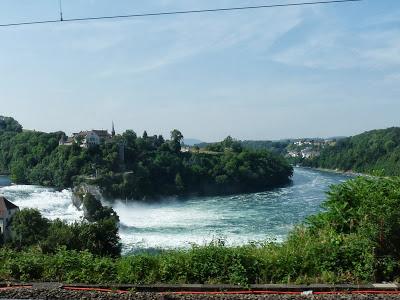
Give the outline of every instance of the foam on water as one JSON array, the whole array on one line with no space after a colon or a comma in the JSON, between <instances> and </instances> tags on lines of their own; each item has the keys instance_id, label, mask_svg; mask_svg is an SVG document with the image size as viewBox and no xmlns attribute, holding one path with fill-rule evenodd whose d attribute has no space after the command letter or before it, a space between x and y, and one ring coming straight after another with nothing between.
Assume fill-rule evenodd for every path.
<instances>
[{"instance_id":1,"label":"foam on water","mask_svg":"<svg viewBox=\"0 0 400 300\"><path fill-rule=\"evenodd\" d=\"M57 191L53 189L38 186L20 185L14 185L0 188L0 194L4 195L8 199L17 205L21 208L36 208L47 218L52 219L56 219L58 218L70 222L80 220L83 215L83 213L75 208L72 203L72 192L69 190Z\"/></svg>"},{"instance_id":2,"label":"foam on water","mask_svg":"<svg viewBox=\"0 0 400 300\"><path fill-rule=\"evenodd\" d=\"M127 204L123 201L115 201L112 205L120 217L121 224L120 233L124 253L151 248L186 248L193 244L202 245L216 239L225 239L228 245L238 245L252 241L262 241L269 240L283 241L290 230L308 216L321 211L321 204L330 185L339 183L346 180L350 176L333 173L317 171L309 169L296 168L292 185L267 192L229 196L207 197L190 198L183 201L174 199L168 199L156 204L148 204L133 202ZM38 186L29 186L17 185L0 188L0 193L21 207L37 208L48 218L52 219L59 218L70 222L82 219L82 212L78 211L72 204L72 192L68 190L59 191Z\"/></svg>"},{"instance_id":3,"label":"foam on water","mask_svg":"<svg viewBox=\"0 0 400 300\"><path fill-rule=\"evenodd\" d=\"M138 228L147 228L174 227L183 227L190 226L197 223L212 222L219 219L220 217L218 213L211 210L200 210L201 207L195 207L192 205L186 205L186 202L180 202L176 201L170 202L164 202L157 204L130 203L126 204L120 201L116 201L112 206L119 216L122 224L126 226Z\"/></svg>"}]
</instances>

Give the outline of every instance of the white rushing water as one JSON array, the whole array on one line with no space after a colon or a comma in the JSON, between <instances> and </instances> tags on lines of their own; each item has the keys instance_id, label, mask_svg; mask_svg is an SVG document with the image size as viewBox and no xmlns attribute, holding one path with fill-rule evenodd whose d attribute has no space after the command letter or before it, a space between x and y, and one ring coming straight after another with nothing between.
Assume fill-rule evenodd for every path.
<instances>
[{"instance_id":1,"label":"white rushing water","mask_svg":"<svg viewBox=\"0 0 400 300\"><path fill-rule=\"evenodd\" d=\"M303 221L308 216L321 211L321 204L330 185L340 183L350 178L345 175L300 168L296 168L292 185L266 192L231 196L203 197L190 198L185 200L168 199L157 203L147 204L135 202L128 203L117 201L112 205L120 217L121 223L120 234L123 245L124 252L155 248L165 248L188 247L192 244L203 244L221 238L231 245L239 245L250 241L283 240L294 225ZM80 220L83 212L77 210L72 204L71 199L72 193L68 190L61 191L37 186L16 186L0 187L0 193L21 207L30 207L39 209L45 217L52 219L60 218L69 222Z\"/></svg>"},{"instance_id":2,"label":"white rushing water","mask_svg":"<svg viewBox=\"0 0 400 300\"><path fill-rule=\"evenodd\" d=\"M75 208L72 203L72 192L69 190L57 191L53 189L38 186L22 185L14 185L0 188L0 194L4 196L15 204L21 208L36 208L41 212L43 216L52 220L59 218L68 222L78 221L83 217L83 213Z\"/></svg>"}]
</instances>

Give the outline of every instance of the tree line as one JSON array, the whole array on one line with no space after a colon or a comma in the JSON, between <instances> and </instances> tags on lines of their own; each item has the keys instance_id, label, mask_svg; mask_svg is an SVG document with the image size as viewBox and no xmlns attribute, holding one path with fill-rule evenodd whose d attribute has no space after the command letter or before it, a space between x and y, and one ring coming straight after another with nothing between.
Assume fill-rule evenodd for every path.
<instances>
[{"instance_id":1,"label":"tree line","mask_svg":"<svg viewBox=\"0 0 400 300\"><path fill-rule=\"evenodd\" d=\"M313 167L332 169L336 169L346 171L353 171L363 173L370 173L380 174L388 176L400 176L400 128L394 127L386 129L369 131L355 136L339 140L335 145L326 147L321 151L320 156L303 161L303 165Z\"/></svg>"},{"instance_id":2,"label":"tree line","mask_svg":"<svg viewBox=\"0 0 400 300\"><path fill-rule=\"evenodd\" d=\"M112 140L94 147L84 148L78 143L68 146L59 146L58 143L64 132L48 133L29 131L22 131L21 127L15 119L13 125L5 127L0 133L0 172L9 172L14 183L43 185L61 188L68 188L85 181L99 185L105 194L111 197L127 198L140 200L165 196L197 194L203 195L226 194L261 191L289 183L293 169L283 157L266 150L249 150L237 145L234 141L213 153L181 152L182 132L173 129L169 141L160 135L149 136L146 131L139 137L133 130L127 130L123 134L115 136ZM121 146L124 152L124 160L121 162Z\"/></svg>"}]
</instances>

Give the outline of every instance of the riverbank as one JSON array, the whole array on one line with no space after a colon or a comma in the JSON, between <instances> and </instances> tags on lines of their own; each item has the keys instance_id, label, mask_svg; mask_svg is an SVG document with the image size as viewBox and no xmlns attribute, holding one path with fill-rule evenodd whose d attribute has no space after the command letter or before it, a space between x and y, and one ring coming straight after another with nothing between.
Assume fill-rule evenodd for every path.
<instances>
[{"instance_id":1,"label":"riverbank","mask_svg":"<svg viewBox=\"0 0 400 300\"><path fill-rule=\"evenodd\" d=\"M351 170L347 171L336 169L317 168L304 166L298 166L298 168L301 168L314 170L319 171L345 175L357 177L358 176L371 176L371 175L363 173L356 172Z\"/></svg>"}]
</instances>

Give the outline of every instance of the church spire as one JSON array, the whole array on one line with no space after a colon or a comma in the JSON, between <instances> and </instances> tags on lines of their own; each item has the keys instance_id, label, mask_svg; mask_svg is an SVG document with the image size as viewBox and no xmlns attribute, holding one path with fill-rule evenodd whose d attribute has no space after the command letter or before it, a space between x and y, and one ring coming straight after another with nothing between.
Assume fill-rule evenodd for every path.
<instances>
[{"instance_id":1,"label":"church spire","mask_svg":"<svg viewBox=\"0 0 400 300\"><path fill-rule=\"evenodd\" d=\"M112 129L111 134L113 138L115 136L115 132L114 123L112 120Z\"/></svg>"}]
</instances>

